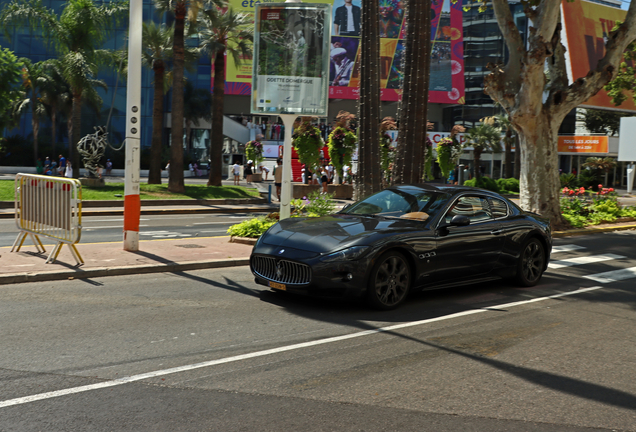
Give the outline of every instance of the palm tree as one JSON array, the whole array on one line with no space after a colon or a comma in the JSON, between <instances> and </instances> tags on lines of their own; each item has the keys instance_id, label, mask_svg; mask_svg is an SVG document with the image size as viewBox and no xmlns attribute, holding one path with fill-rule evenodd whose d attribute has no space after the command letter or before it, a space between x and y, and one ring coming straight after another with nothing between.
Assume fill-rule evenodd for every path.
<instances>
[{"instance_id":1,"label":"palm tree","mask_svg":"<svg viewBox=\"0 0 636 432\"><path fill-rule=\"evenodd\" d=\"M481 155L484 151L489 149L495 152L501 151L501 143L500 145L501 136L500 132L494 127L488 124L482 124L468 130L466 134L466 146L472 146L473 148L474 172L475 178L479 179L481 175L480 170L480 159Z\"/></svg>"},{"instance_id":2,"label":"palm tree","mask_svg":"<svg viewBox=\"0 0 636 432\"><path fill-rule=\"evenodd\" d=\"M144 49L142 54L142 58L145 65L153 69L154 77L153 119L150 164L149 168L148 184L161 184L161 167L163 116L164 116L163 97L165 92L168 87L166 79L166 64L172 57L174 27L170 27L160 26L152 22L143 24L143 43Z\"/></svg>"},{"instance_id":3,"label":"palm tree","mask_svg":"<svg viewBox=\"0 0 636 432\"><path fill-rule=\"evenodd\" d=\"M420 183L423 177L426 153L428 93L429 87L430 41L430 13L431 9L430 0L409 0L407 4L405 43L405 59L402 107L400 111L398 140L392 174L392 180L393 184L408 183Z\"/></svg>"},{"instance_id":4,"label":"palm tree","mask_svg":"<svg viewBox=\"0 0 636 432\"><path fill-rule=\"evenodd\" d=\"M512 159L512 147L515 142L515 135L513 126L508 115L504 114L501 114L483 119L484 123L494 126L501 134L505 134L503 138L505 155L504 158L505 172L504 174L505 178L512 178L514 174L513 172Z\"/></svg>"},{"instance_id":5,"label":"palm tree","mask_svg":"<svg viewBox=\"0 0 636 432\"><path fill-rule=\"evenodd\" d=\"M185 81L184 106L184 116L186 131L186 144L189 153L192 149L192 126L199 126L199 120L202 118L209 121L210 119L212 104L212 95L209 89L199 88L194 88L193 84L189 81Z\"/></svg>"},{"instance_id":6,"label":"palm tree","mask_svg":"<svg viewBox=\"0 0 636 432\"><path fill-rule=\"evenodd\" d=\"M173 55L173 88L171 126L171 154L168 190L177 193L185 192L183 170L183 136L184 126L183 122L184 108L184 102L183 98L184 92L185 43L186 17L191 24L196 22L199 10L203 5L212 3L221 6L221 0L155 0L155 5L158 10L172 14L174 18Z\"/></svg>"},{"instance_id":7,"label":"palm tree","mask_svg":"<svg viewBox=\"0 0 636 432\"><path fill-rule=\"evenodd\" d=\"M357 200L381 190L383 173L380 162L380 135L377 130L381 122L380 81L380 57L379 2L371 1L362 4L361 15L361 51L365 54L361 56L359 114L360 118L358 176L355 187Z\"/></svg>"},{"instance_id":8,"label":"palm tree","mask_svg":"<svg viewBox=\"0 0 636 432\"><path fill-rule=\"evenodd\" d=\"M225 54L231 55L238 66L242 59L251 58L252 53L251 46L253 39L253 26L248 16L241 13L235 13L231 8L223 10L217 6L202 12L200 21L198 22L200 43L201 50L207 53L213 61L214 69L214 74L212 120L212 131L210 139L210 157L211 163L208 185L221 186L222 174L223 130L224 90L225 82Z\"/></svg>"},{"instance_id":9,"label":"palm tree","mask_svg":"<svg viewBox=\"0 0 636 432\"><path fill-rule=\"evenodd\" d=\"M59 16L51 9L46 8L39 0L14 0L1 11L0 22L5 28L9 25L27 26L34 32L40 32L45 40L54 44L60 58L62 74L71 87L73 98L72 130L70 138L69 157L75 167L79 168L79 154L74 150L80 138L81 126L81 109L83 98L93 96L86 93L96 93L95 86L108 87L101 81L94 79L100 58L97 48L105 41L118 17L123 17L128 8L127 4L116 2L98 5L91 0L69 0ZM78 177L79 169L75 169L73 174Z\"/></svg>"},{"instance_id":10,"label":"palm tree","mask_svg":"<svg viewBox=\"0 0 636 432\"><path fill-rule=\"evenodd\" d=\"M42 102L45 105L47 114L51 121L52 136L51 149L51 154L55 156L56 152L57 127L58 119L58 113L62 112L65 106L71 106L72 102L72 95L69 87L62 76L57 60L52 59L45 62L45 66L47 73L51 78L41 90Z\"/></svg>"},{"instance_id":11,"label":"palm tree","mask_svg":"<svg viewBox=\"0 0 636 432\"><path fill-rule=\"evenodd\" d=\"M18 116L30 110L32 116L31 121L33 136L33 148L34 164L38 162L38 138L40 122L40 118L47 113L41 99L42 93L42 89L52 81L52 78L47 74L44 62L32 63L30 59L26 58L19 59L23 63L22 76L22 85L24 92L24 98L17 103L16 112Z\"/></svg>"}]
</instances>

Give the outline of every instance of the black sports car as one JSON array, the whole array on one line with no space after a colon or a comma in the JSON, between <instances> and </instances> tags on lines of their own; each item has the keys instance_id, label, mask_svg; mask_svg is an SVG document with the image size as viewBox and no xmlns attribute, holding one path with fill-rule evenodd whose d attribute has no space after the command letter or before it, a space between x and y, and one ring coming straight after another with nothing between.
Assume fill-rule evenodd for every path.
<instances>
[{"instance_id":1,"label":"black sports car","mask_svg":"<svg viewBox=\"0 0 636 432\"><path fill-rule=\"evenodd\" d=\"M254 247L250 260L250 266L256 282L274 289L316 296L365 296L372 306L381 309L391 309L402 303L410 291L480 282L500 278L515 278L521 286L532 286L538 283L548 264L552 243L549 220L525 211L512 202L496 193L476 188L446 185L404 185L391 187L355 203L332 215L316 218L290 218L282 220L261 236Z\"/></svg>"}]
</instances>

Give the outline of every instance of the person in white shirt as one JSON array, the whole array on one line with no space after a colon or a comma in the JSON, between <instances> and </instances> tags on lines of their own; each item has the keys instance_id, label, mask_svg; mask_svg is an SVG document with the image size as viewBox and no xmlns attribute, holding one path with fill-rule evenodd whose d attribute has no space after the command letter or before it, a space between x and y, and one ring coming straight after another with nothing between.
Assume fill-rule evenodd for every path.
<instances>
[{"instance_id":1,"label":"person in white shirt","mask_svg":"<svg viewBox=\"0 0 636 432\"><path fill-rule=\"evenodd\" d=\"M239 185L240 183L240 166L237 161L233 166L232 169L234 177L234 185Z\"/></svg>"},{"instance_id":2,"label":"person in white shirt","mask_svg":"<svg viewBox=\"0 0 636 432\"><path fill-rule=\"evenodd\" d=\"M336 8L334 22L334 34L344 36L360 36L360 30L361 8L352 4L352 0L344 0L344 5Z\"/></svg>"}]
</instances>

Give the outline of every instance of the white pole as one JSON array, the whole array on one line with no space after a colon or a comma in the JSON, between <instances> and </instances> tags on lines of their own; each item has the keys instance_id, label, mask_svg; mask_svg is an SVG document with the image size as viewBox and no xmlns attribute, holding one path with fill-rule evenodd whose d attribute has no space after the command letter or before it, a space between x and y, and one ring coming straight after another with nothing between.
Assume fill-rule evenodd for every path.
<instances>
[{"instance_id":1,"label":"white pole","mask_svg":"<svg viewBox=\"0 0 636 432\"><path fill-rule=\"evenodd\" d=\"M289 218L291 213L290 206L292 187L291 181L292 179L291 159L292 147L292 134L294 121L296 120L297 116L296 114L279 114L282 120L285 128L285 133L283 149L282 178L279 217L281 219Z\"/></svg>"},{"instance_id":2,"label":"white pole","mask_svg":"<svg viewBox=\"0 0 636 432\"><path fill-rule=\"evenodd\" d=\"M632 193L633 186L635 174L635 166L633 162L628 165L627 172L627 193L630 194Z\"/></svg>"},{"instance_id":3,"label":"white pole","mask_svg":"<svg viewBox=\"0 0 636 432\"><path fill-rule=\"evenodd\" d=\"M126 118L127 116L125 139L126 144L124 216L124 250L131 251L139 251L140 198L139 193L140 158L141 76L142 37L143 13L143 0L130 0L129 17L128 64Z\"/></svg>"}]
</instances>

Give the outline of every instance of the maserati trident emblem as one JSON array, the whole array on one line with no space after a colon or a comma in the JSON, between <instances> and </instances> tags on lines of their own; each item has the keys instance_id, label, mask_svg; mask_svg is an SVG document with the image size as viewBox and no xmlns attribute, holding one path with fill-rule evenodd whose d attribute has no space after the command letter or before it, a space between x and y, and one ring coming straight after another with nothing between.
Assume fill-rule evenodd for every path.
<instances>
[{"instance_id":1,"label":"maserati trident emblem","mask_svg":"<svg viewBox=\"0 0 636 432\"><path fill-rule=\"evenodd\" d=\"M276 265L276 274L278 278L281 278L283 275L283 266L281 262L278 262Z\"/></svg>"}]
</instances>

